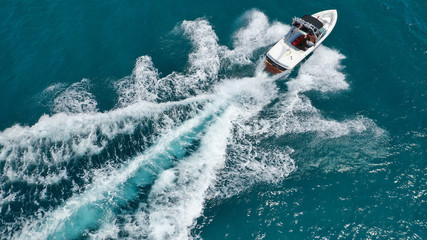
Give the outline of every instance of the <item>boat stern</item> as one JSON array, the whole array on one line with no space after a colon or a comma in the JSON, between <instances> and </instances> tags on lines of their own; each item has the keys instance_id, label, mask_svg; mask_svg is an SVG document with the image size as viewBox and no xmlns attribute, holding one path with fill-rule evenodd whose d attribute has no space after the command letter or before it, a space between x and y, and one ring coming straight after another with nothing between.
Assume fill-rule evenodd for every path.
<instances>
[{"instance_id":1,"label":"boat stern","mask_svg":"<svg viewBox=\"0 0 427 240\"><path fill-rule=\"evenodd\" d=\"M279 74L287 70L281 66L277 64L266 55L265 64L265 70L270 73L274 75Z\"/></svg>"}]
</instances>

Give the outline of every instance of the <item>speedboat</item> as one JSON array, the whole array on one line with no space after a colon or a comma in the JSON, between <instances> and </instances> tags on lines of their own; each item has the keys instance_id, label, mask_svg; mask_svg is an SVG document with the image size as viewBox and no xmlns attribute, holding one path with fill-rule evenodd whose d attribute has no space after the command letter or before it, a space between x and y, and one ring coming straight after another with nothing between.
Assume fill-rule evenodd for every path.
<instances>
[{"instance_id":1,"label":"speedboat","mask_svg":"<svg viewBox=\"0 0 427 240\"><path fill-rule=\"evenodd\" d=\"M331 32L335 26L337 19L337 10L327 10L325 11L319 12L312 15L306 15L301 18L293 17L292 26L289 32L280 40L267 52L265 62L265 69L272 74L277 74L287 70L292 69L319 46Z\"/></svg>"}]
</instances>

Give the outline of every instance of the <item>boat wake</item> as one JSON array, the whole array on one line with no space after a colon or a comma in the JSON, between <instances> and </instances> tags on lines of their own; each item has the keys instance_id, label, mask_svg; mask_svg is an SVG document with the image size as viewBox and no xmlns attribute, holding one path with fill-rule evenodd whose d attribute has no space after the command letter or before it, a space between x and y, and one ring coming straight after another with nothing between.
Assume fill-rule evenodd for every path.
<instances>
[{"instance_id":1,"label":"boat wake","mask_svg":"<svg viewBox=\"0 0 427 240\"><path fill-rule=\"evenodd\" d=\"M349 89L340 61L345 57L336 50L321 46L300 68L296 77L288 79L288 74L272 77L263 72L263 61L256 51L277 41L290 27L278 22L270 23L262 12L253 9L242 17L244 25L235 32L233 49L219 45L217 36L209 22L204 19L182 22L178 29L191 43L193 48L189 56L188 67L184 73L174 72L162 77L149 56L142 56L137 59L132 74L115 82L118 97L116 108L99 113L95 97L90 91L90 80L85 79L68 87L51 86L47 91L58 91L51 107L55 114L42 116L34 126L13 126L0 132L0 167L1 179L0 206L2 237L20 239L72 238L87 237L96 239L117 238L184 239L196 237L192 231L203 212L207 200L229 198L259 183L280 183L290 174L305 165L296 158L297 145L279 143L280 139L304 135L309 143L355 135L365 134L367 142L373 142L384 134L373 121L361 115L341 121L326 118L311 102L306 92L315 91L325 94ZM230 73L237 66L247 66L250 72Z\"/></svg>"}]
</instances>

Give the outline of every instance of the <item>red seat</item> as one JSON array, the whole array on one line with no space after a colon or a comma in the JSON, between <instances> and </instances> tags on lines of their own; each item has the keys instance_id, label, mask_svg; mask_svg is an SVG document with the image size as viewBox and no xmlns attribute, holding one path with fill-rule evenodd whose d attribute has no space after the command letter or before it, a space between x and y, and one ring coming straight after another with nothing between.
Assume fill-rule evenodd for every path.
<instances>
[{"instance_id":1,"label":"red seat","mask_svg":"<svg viewBox=\"0 0 427 240\"><path fill-rule=\"evenodd\" d=\"M301 43L302 40L303 42L304 36L305 35L302 35L300 36L293 41L292 44L292 45L296 46L300 43Z\"/></svg>"}]
</instances>

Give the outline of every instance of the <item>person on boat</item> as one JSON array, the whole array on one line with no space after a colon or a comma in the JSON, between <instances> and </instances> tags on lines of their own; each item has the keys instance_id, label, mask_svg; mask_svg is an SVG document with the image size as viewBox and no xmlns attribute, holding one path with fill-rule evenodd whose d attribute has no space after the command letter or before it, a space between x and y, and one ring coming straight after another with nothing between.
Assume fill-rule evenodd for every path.
<instances>
[{"instance_id":1,"label":"person on boat","mask_svg":"<svg viewBox=\"0 0 427 240\"><path fill-rule=\"evenodd\" d=\"M315 34L312 35L308 34L305 37L306 44L307 48L309 48L315 45L315 44L317 40L317 38Z\"/></svg>"},{"instance_id":2,"label":"person on boat","mask_svg":"<svg viewBox=\"0 0 427 240\"><path fill-rule=\"evenodd\" d=\"M315 44L317 40L317 36L314 34L312 35L310 35L310 41L314 44Z\"/></svg>"}]
</instances>

